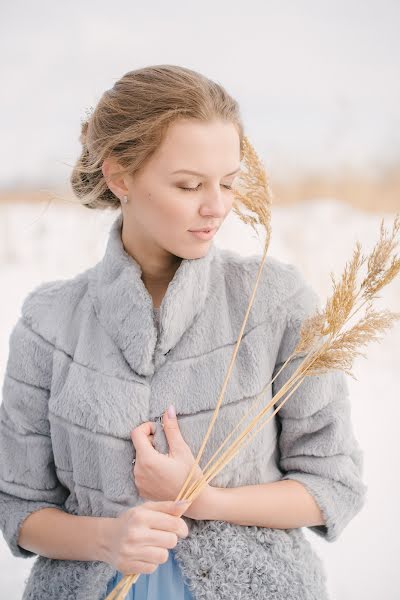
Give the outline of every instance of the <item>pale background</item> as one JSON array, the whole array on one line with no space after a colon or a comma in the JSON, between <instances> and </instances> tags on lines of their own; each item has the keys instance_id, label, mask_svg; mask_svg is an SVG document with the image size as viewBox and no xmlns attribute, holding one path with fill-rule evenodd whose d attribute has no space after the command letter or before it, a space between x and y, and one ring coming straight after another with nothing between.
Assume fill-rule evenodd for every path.
<instances>
[{"instance_id":1,"label":"pale background","mask_svg":"<svg viewBox=\"0 0 400 600\"><path fill-rule=\"evenodd\" d=\"M247 133L265 163L276 198L273 208L270 254L298 265L324 300L331 290L330 271L340 274L358 239L367 253L378 239L381 218L390 229L396 211L400 211L400 79L399 6L398 2L342 1L330 2L245 2L204 2L200 4L177 2L154 2L145 8L132 3L72 2L62 9L51 2L2 4L1 11L0 46L2 61L2 92L0 98L2 157L0 164L0 270L2 297L0 316L0 376L2 380L8 351L8 338L26 293L42 281L70 277L101 259L108 228L116 213L95 212L48 198L68 194L69 169L78 155L80 120L105 90L127 71L147 65L170 63L191 67L220 82L239 100ZM400 486L397 420L400 416L398 372L399 368L400 323L383 340L364 349L368 358L355 361L354 372L358 381L349 380L354 430L363 448L368 498L363 511L350 523L336 542L330 544L304 529L326 566L331 600L394 600L398 598L397 563L400 552L397 513ZM18 600L34 559L15 559L0 535L0 596ZM254 233L231 215L219 232L215 242L244 254L262 251ZM379 307L400 311L400 283L398 279L382 292Z\"/></svg>"}]
</instances>

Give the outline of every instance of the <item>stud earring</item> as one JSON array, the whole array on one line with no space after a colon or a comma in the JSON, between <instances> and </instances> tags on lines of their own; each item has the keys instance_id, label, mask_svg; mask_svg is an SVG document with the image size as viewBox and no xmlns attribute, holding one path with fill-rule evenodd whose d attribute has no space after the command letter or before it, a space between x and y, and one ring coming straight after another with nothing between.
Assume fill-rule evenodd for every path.
<instances>
[{"instance_id":1,"label":"stud earring","mask_svg":"<svg viewBox=\"0 0 400 600\"><path fill-rule=\"evenodd\" d=\"M126 204L128 201L128 197L129 196L125 195L122 197L122 201Z\"/></svg>"}]
</instances>

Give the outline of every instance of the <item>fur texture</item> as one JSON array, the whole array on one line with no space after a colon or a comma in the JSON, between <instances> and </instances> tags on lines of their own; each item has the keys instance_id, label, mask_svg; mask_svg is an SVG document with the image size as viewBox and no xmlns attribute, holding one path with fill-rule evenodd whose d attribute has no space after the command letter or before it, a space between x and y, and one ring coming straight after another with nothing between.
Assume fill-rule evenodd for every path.
<instances>
[{"instance_id":1,"label":"fur texture","mask_svg":"<svg viewBox=\"0 0 400 600\"><path fill-rule=\"evenodd\" d=\"M143 502L136 490L130 468L134 451L129 432L142 422L159 418L170 403L174 403L184 438L196 456L215 407L255 281L260 255L245 257L212 244L206 256L195 260L183 260L168 288L160 309L160 335L154 322L152 299L142 281L140 265L125 252L120 235L122 220L120 213L112 226L103 260L72 279L47 282L34 289L24 300L21 317L12 330L0 415L0 527L13 555L24 558L35 556L16 544L23 519L41 507L56 507L75 515L112 516ZM224 488L291 478L302 482L320 505L327 526L309 528L328 541L334 541L364 504L367 488L363 481L363 454L353 434L346 378L342 371L307 378L278 414L211 483ZM300 528L286 530L241 526L221 521L197 521L186 519L191 534L176 545L176 558L196 600L236 599L321 600L327 599L325 569ZM297 343L301 321L319 305L318 296L306 282L297 267L268 256L217 421L200 464L204 465ZM22 600L102 599L115 569L107 563L57 560L38 556L33 564ZM156 450L167 452L166 439L159 422L154 439ZM296 367L295 360L274 383L275 392ZM265 394L265 402L272 397L270 386Z\"/></svg>"}]
</instances>

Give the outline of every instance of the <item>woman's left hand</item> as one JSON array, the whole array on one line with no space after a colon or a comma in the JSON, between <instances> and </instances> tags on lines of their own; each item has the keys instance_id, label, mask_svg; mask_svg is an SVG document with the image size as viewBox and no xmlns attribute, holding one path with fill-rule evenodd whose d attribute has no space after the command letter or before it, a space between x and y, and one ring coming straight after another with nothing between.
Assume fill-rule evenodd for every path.
<instances>
[{"instance_id":1,"label":"woman's left hand","mask_svg":"<svg viewBox=\"0 0 400 600\"><path fill-rule=\"evenodd\" d=\"M136 459L133 471L134 481L139 493L142 498L156 501L169 500L175 500L185 482L195 460L191 450L182 436L176 416L171 419L166 410L163 416L163 427L169 448L169 454L165 455L157 451L153 446L154 423L150 422L145 422L131 431L131 438L136 450ZM211 486L207 482L202 490L183 515L195 519L205 518L206 508ZM197 480L204 473L198 464L192 474L191 481Z\"/></svg>"}]
</instances>

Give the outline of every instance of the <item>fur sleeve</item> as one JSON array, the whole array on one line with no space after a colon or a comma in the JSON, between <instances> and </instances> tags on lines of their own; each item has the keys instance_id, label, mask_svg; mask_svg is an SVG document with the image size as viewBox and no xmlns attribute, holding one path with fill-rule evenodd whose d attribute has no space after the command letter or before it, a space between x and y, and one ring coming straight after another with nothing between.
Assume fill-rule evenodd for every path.
<instances>
[{"instance_id":1,"label":"fur sleeve","mask_svg":"<svg viewBox=\"0 0 400 600\"><path fill-rule=\"evenodd\" d=\"M51 375L53 346L32 330L22 315L12 330L9 342L9 352L4 382L2 388L2 402L0 406L0 528L13 556L28 558L37 554L26 550L17 544L20 527L29 514L42 508L48 507L61 508L69 492L61 484L56 475L47 412Z\"/></svg>"},{"instance_id":2,"label":"fur sleeve","mask_svg":"<svg viewBox=\"0 0 400 600\"><path fill-rule=\"evenodd\" d=\"M331 371L325 374L306 377L297 389L277 414L280 432L279 436L280 468L283 473L282 479L292 479L301 482L318 503L326 525L308 527L314 532L328 541L336 540L346 525L361 509L365 502L367 487L363 481L363 453L354 434L351 419L351 411L346 374L342 371ZM279 350L274 375L292 352L298 342L302 321L321 307L318 295L302 276L298 268L290 265L293 277L292 292L287 303L286 324ZM277 392L302 361L301 356L290 361L273 384L273 395ZM276 406L287 396L283 396Z\"/></svg>"}]
</instances>

